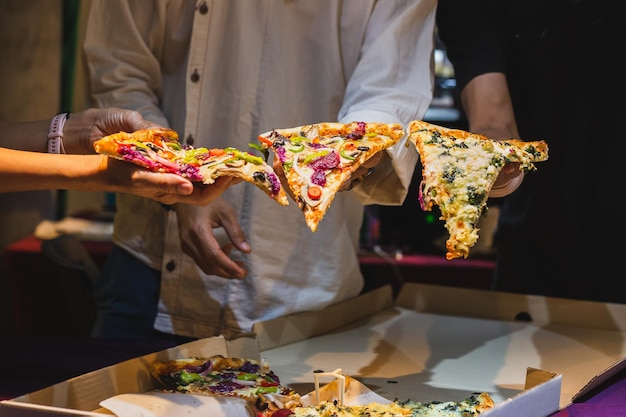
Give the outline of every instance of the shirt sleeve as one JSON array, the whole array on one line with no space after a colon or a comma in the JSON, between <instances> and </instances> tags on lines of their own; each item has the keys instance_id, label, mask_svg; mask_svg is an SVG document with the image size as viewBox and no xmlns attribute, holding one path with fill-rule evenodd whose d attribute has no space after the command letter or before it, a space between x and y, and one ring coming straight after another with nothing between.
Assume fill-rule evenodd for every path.
<instances>
[{"instance_id":1,"label":"shirt sleeve","mask_svg":"<svg viewBox=\"0 0 626 417\"><path fill-rule=\"evenodd\" d=\"M503 21L499 16L502 1L480 0L469 1L465 0L439 0L436 18L438 34L444 45L454 69L457 88L459 92L475 77L484 73L495 72L505 73L506 56L505 52L506 42L502 29Z\"/></svg>"},{"instance_id":2,"label":"shirt sleeve","mask_svg":"<svg viewBox=\"0 0 626 417\"><path fill-rule=\"evenodd\" d=\"M136 0L124 1L92 0L90 9L84 43L84 53L86 64L90 74L91 92L96 107L120 107L140 111L146 119L168 127L167 120L159 108L161 92L161 72L159 51L163 50L163 36L165 23L164 2ZM101 16L115 17L111 20Z\"/></svg>"},{"instance_id":3,"label":"shirt sleeve","mask_svg":"<svg viewBox=\"0 0 626 417\"><path fill-rule=\"evenodd\" d=\"M436 0L377 2L373 9L367 26L359 60L348 82L342 106L337 117L340 122L362 121L401 124L406 127L411 120L420 119L424 116L432 99L434 78L432 54L434 47L434 33ZM389 159L379 165L370 177L352 191L363 204L399 205L404 201L418 160L417 153L413 146L406 146L406 135L403 140L388 150Z\"/></svg>"}]
</instances>

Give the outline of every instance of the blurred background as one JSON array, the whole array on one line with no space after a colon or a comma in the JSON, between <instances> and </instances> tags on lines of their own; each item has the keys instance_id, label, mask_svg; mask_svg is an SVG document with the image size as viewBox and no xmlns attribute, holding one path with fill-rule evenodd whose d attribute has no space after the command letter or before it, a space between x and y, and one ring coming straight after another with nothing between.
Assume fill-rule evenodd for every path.
<instances>
[{"instance_id":1,"label":"blurred background","mask_svg":"<svg viewBox=\"0 0 626 417\"><path fill-rule=\"evenodd\" d=\"M82 37L86 15L90 2L85 0L1 0L0 27L0 47L2 51L3 63L0 68L0 119L10 121L21 121L48 119L60 111L79 111L87 106L87 94L78 41ZM57 219L69 213L103 206L107 196L101 193L54 191L41 191L0 194L0 249L4 259L4 249L7 245L33 233L36 226L44 219ZM0 333L10 332L12 328L10 293L6 279L5 267L3 261L0 265Z\"/></svg>"}]
</instances>

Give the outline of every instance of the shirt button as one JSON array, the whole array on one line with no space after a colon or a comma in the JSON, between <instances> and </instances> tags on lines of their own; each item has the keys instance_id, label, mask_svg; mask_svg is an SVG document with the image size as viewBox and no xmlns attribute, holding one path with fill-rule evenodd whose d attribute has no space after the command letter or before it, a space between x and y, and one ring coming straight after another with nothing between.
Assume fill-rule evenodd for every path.
<instances>
[{"instance_id":1,"label":"shirt button","mask_svg":"<svg viewBox=\"0 0 626 417\"><path fill-rule=\"evenodd\" d=\"M187 145L191 145L190 146L194 144L194 139L192 135L190 134L189 134L186 139L185 141Z\"/></svg>"},{"instance_id":2,"label":"shirt button","mask_svg":"<svg viewBox=\"0 0 626 417\"><path fill-rule=\"evenodd\" d=\"M171 272L175 270L176 266L175 262L172 260L166 264L166 267L167 271Z\"/></svg>"},{"instance_id":3,"label":"shirt button","mask_svg":"<svg viewBox=\"0 0 626 417\"><path fill-rule=\"evenodd\" d=\"M203 2L198 9L200 13L204 15L208 13L208 5L205 3L207 2Z\"/></svg>"},{"instance_id":4,"label":"shirt button","mask_svg":"<svg viewBox=\"0 0 626 417\"><path fill-rule=\"evenodd\" d=\"M193 74L191 76L191 80L193 83L197 83L200 79L200 75L198 74L197 70L194 70Z\"/></svg>"}]
</instances>

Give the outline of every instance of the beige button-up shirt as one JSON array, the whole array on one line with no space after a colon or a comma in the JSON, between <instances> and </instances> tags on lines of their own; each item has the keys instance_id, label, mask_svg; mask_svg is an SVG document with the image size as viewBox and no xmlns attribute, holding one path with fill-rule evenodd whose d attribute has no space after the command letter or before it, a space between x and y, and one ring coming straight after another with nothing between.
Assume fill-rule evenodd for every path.
<instances>
[{"instance_id":1,"label":"beige button-up shirt","mask_svg":"<svg viewBox=\"0 0 626 417\"><path fill-rule=\"evenodd\" d=\"M139 110L147 118L178 130L183 141L206 147L235 147L246 151L258 134L276 128L286 128L323 121L369 121L407 124L410 120L422 118L431 100L433 87L432 56L436 0L217 0L213 1L175 0L94 0L87 28L85 47L93 97L98 107L114 106ZM354 190L338 194L315 234L309 230L297 205L280 206L252 184L242 183L231 186L223 196L235 206L253 253L230 255L243 260L250 274L243 280L231 280L205 275L180 248L175 212L164 210L157 202L128 195L119 195L113 241L152 267L162 270L161 298L155 327L162 331L199 338L250 330L254 322L300 311L319 309L358 294L363 284L356 254L364 204L400 205L406 195L418 158L414 147L401 143L388 151L390 158Z\"/></svg>"}]
</instances>

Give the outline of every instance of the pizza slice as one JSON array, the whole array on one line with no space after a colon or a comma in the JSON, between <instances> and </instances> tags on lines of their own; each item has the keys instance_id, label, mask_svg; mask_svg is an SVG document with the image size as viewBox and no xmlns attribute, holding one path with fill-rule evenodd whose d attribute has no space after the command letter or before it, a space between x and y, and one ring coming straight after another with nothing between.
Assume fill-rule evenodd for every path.
<instances>
[{"instance_id":1,"label":"pizza slice","mask_svg":"<svg viewBox=\"0 0 626 417\"><path fill-rule=\"evenodd\" d=\"M221 355L215 355L207 358L193 357L153 363L151 370L153 376L169 391L190 394L240 398L246 401L256 412L257 416L273 416L279 410L289 410L301 405L300 396L297 392L281 384L277 375L272 371L267 363L243 358L225 357Z\"/></svg>"},{"instance_id":2,"label":"pizza slice","mask_svg":"<svg viewBox=\"0 0 626 417\"><path fill-rule=\"evenodd\" d=\"M129 133L121 132L104 137L94 142L94 147L97 153L134 163L152 171L172 173L182 176L192 181L211 184L220 176L234 176L254 184L281 205L288 205L288 199L282 186L272 167L267 164L263 158L234 148L217 149L197 148L182 145L179 141L177 132L167 128L148 128Z\"/></svg>"},{"instance_id":3,"label":"pizza slice","mask_svg":"<svg viewBox=\"0 0 626 417\"><path fill-rule=\"evenodd\" d=\"M478 231L477 224L485 208L489 194L503 166L509 162L518 162L522 171L533 171L537 169L533 163L548 160L548 147L545 141L531 141L527 142L515 139L497 141L484 136L456 129L451 129L416 120L409 123L409 139L417 148L422 166L422 181L419 188L420 205L423 210L430 211L435 203L441 211L440 219L445 221L445 226L450 235L446 243L446 258L449 260L460 257L467 258L470 248L478 241Z\"/></svg>"},{"instance_id":4,"label":"pizza slice","mask_svg":"<svg viewBox=\"0 0 626 417\"><path fill-rule=\"evenodd\" d=\"M291 417L360 417L364 416L425 417L465 417L478 415L494 407L494 401L488 393L474 394L461 402L451 401L444 402L438 401L425 402L405 401L395 401L387 404L379 403L371 403L364 405L340 405L336 402L324 401L315 406L303 407L296 407L292 412Z\"/></svg>"},{"instance_id":5,"label":"pizza slice","mask_svg":"<svg viewBox=\"0 0 626 417\"><path fill-rule=\"evenodd\" d=\"M272 149L284 172L290 190L296 202L304 214L305 220L310 229L315 232L341 186L363 163L379 152L397 143L404 135L403 126L395 124L356 122L346 123L323 122L315 124L283 129L275 129L258 136L262 149Z\"/></svg>"}]
</instances>

